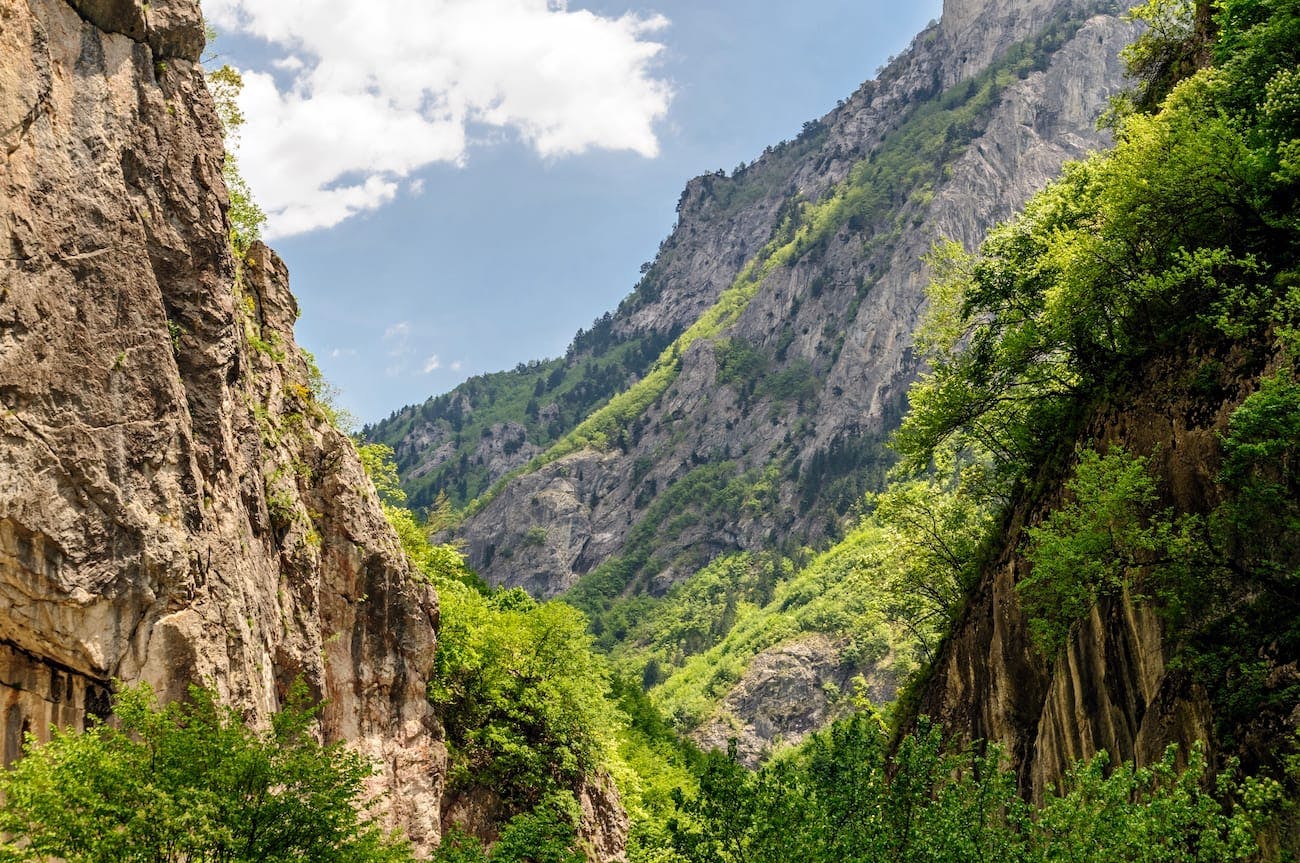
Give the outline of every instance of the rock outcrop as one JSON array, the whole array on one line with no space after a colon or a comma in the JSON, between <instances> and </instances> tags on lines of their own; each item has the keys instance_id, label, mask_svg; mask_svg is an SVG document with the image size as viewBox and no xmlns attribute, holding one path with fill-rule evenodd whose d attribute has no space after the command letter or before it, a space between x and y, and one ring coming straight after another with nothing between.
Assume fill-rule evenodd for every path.
<instances>
[{"instance_id":1,"label":"rock outcrop","mask_svg":"<svg viewBox=\"0 0 1300 863\"><path fill-rule=\"evenodd\" d=\"M106 711L112 681L147 681L166 698L180 697L190 682L207 683L256 720L275 710L298 677L325 701L320 732L374 757L393 822L424 848L437 841L446 750L424 689L433 661L438 610L433 590L415 581L349 441L329 423L291 333L296 311L283 266L270 250L256 245L238 270L229 250L221 132L198 60L205 39L197 0L29 0L0 4L0 520L0 748L7 762L18 755L24 731L44 738L53 724L75 726Z\"/></svg>"},{"instance_id":2,"label":"rock outcrop","mask_svg":"<svg viewBox=\"0 0 1300 863\"><path fill-rule=\"evenodd\" d=\"M1188 671L1171 662L1178 645L1167 632L1167 622L1151 602L1126 595L1101 601L1075 629L1061 657L1049 662L1033 644L1015 586L1030 570L1023 553L1024 528L1039 523L1063 498L1061 466L1047 466L1037 485L1046 490L1015 508L1007 524L1003 549L987 569L934 664L934 671L922 693L918 712L940 720L947 731L965 739L994 741L1007 751L1025 793L1037 800L1077 762L1106 750L1114 762L1134 759L1141 766L1157 762L1169 744L1213 743L1219 736L1209 696ZM1153 361L1120 403L1101 407L1079 435L1102 450L1115 445L1148 457L1167 504L1179 512L1206 513L1221 502L1222 489L1215 481L1221 463L1220 441L1233 411L1256 386L1253 372L1226 377L1217 402L1182 391L1202 359L1192 355ZM1230 369L1239 358L1227 358Z\"/></svg>"},{"instance_id":3,"label":"rock outcrop","mask_svg":"<svg viewBox=\"0 0 1300 863\"><path fill-rule=\"evenodd\" d=\"M878 704L892 703L903 680L888 656L862 670L844 661L845 645L817 632L783 643L756 655L743 675L723 700L715 714L690 735L702 749L727 751L733 740L738 760L754 768L779 747L794 745L853 709L855 696L863 696Z\"/></svg>"}]
</instances>

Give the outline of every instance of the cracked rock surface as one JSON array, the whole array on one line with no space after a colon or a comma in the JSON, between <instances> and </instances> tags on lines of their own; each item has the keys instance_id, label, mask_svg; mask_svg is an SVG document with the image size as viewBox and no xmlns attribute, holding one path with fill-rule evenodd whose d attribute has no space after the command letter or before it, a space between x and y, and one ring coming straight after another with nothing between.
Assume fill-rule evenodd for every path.
<instances>
[{"instance_id":1,"label":"cracked rock surface","mask_svg":"<svg viewBox=\"0 0 1300 863\"><path fill-rule=\"evenodd\" d=\"M284 267L266 247L254 247L239 276L228 248L222 139L197 58L203 46L202 20L196 0L28 0L0 3L0 612L0 751L7 762L18 756L24 731L44 738L52 724L77 726L107 710L110 681L149 681L164 698L179 697L191 682L206 682L257 721L276 710L296 677L326 701L321 730L327 740L343 739L375 760L390 819L424 849L438 840L446 749L424 692L434 653L438 608L433 590L414 581L349 441L331 425L309 391L307 369L293 341L294 304Z\"/></svg>"}]
</instances>

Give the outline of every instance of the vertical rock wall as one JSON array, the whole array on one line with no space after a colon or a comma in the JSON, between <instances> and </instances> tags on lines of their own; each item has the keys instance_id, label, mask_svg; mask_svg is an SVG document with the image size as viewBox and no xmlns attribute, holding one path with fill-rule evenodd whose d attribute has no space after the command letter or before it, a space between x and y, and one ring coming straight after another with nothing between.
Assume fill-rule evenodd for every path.
<instances>
[{"instance_id":1,"label":"vertical rock wall","mask_svg":"<svg viewBox=\"0 0 1300 863\"><path fill-rule=\"evenodd\" d=\"M423 691L435 649L437 605L432 589L415 583L348 440L333 428L311 392L309 373L291 335L296 311L283 266L269 249L256 247L238 275L228 249L220 131L197 59L204 40L197 0L0 0L0 753L16 757L24 731L44 737L51 724L80 725L88 714L105 712L111 681L148 681L170 699L194 681L209 683L256 719L276 709L296 677L325 699L323 734L348 741L377 760L395 822L423 847L437 840L445 749Z\"/></svg>"},{"instance_id":2,"label":"vertical rock wall","mask_svg":"<svg viewBox=\"0 0 1300 863\"><path fill-rule=\"evenodd\" d=\"M1214 743L1214 719L1207 693L1171 660L1176 648L1153 604L1124 596L1103 601L1077 626L1062 655L1050 662L1033 647L1015 586L1030 568L1022 552L1025 526L1037 523L1062 500L1061 469L1047 468L1046 493L1016 509L1006 529L1004 550L985 574L935 663L935 673L923 693L919 712L941 720L947 729L967 739L989 740L1005 747L1017 769L1023 790L1037 799L1076 762L1107 750L1114 760L1136 760L1141 766L1158 760L1168 744ZM1168 504L1181 512L1207 512L1218 503L1219 440L1232 413L1255 385L1249 377L1231 381L1220 404L1208 406L1178 391L1178 381L1188 381L1199 360L1195 355L1156 360L1120 404L1101 408L1079 437L1103 449L1116 444L1149 457Z\"/></svg>"}]
</instances>

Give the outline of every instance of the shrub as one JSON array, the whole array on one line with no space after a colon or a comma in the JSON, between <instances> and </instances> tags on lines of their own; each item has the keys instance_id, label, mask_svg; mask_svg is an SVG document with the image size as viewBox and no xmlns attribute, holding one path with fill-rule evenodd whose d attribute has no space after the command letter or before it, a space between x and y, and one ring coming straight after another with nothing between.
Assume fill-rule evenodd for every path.
<instances>
[{"instance_id":1,"label":"shrub","mask_svg":"<svg viewBox=\"0 0 1300 863\"><path fill-rule=\"evenodd\" d=\"M0 861L44 861L54 857L73 863L200 863L204 861L282 863L293 861L412 861L405 843L383 832L365 812L364 782L375 770L367 760L340 744L322 745L311 734L316 710L306 704L305 686L295 686L286 709L272 716L268 731L251 729L233 708L220 705L213 690L191 687L188 701L159 707L150 688L144 684L117 692L114 708L120 728L93 720L85 733L56 729L49 743L42 745L29 735L24 757L0 777L0 834L12 837L0 847Z\"/></svg>"}]
</instances>

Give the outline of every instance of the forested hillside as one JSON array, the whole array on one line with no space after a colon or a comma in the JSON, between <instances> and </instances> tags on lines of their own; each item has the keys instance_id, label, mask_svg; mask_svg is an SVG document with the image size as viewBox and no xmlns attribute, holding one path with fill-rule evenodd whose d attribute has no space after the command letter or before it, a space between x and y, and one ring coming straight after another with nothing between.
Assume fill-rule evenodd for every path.
<instances>
[{"instance_id":1,"label":"forested hillside","mask_svg":"<svg viewBox=\"0 0 1300 863\"><path fill-rule=\"evenodd\" d=\"M696 792L679 798L668 826L675 852L690 860L789 859L796 842L799 859L1081 859L1085 848L1102 859L1278 859L1279 846L1294 846L1297 620L1295 485L1289 466L1298 438L1292 394L1297 237L1294 84L1300 17L1294 4L1240 3L1218 8L1155 2L1139 10L1152 29L1126 54L1135 88L1111 107L1116 147L1072 166L971 254L954 243L931 253L930 308L916 338L930 368L913 387L894 446L901 459L883 493L866 496L847 536L822 554L745 553L719 557L661 599L601 590L585 578L565 597L590 613L596 640L625 678L644 687L670 724L727 753L695 761ZM787 742L838 718L832 729L752 774L731 759L755 765ZM990 741L996 748L965 750L953 741Z\"/></svg>"},{"instance_id":2,"label":"forested hillside","mask_svg":"<svg viewBox=\"0 0 1300 863\"><path fill-rule=\"evenodd\" d=\"M595 646L608 653L639 735L656 728L678 793L635 799L630 856L648 860L1275 860L1296 847L1297 553L1296 483L1290 465L1300 434L1295 394L1297 219L1294 98L1300 15L1294 4L1240 2L1219 9L1155 2L1139 10L1152 29L1127 53L1135 89L1112 105L1115 148L1073 165L971 253L952 243L931 253L930 306L916 340L928 363L892 444L900 458L882 492L865 496L846 536L821 554L771 551L720 556L661 598L599 591L585 578L565 597L590 613ZM690 730L714 752L706 757L671 744L667 729ZM645 688L651 701L636 708L626 694ZM637 758L642 780L661 768ZM779 748L811 731L802 746Z\"/></svg>"},{"instance_id":3,"label":"forested hillside","mask_svg":"<svg viewBox=\"0 0 1300 863\"><path fill-rule=\"evenodd\" d=\"M621 308L578 336L565 358L480 378L366 431L371 439L393 446L407 492L416 506L430 506L440 492L469 513L461 529L472 565L491 582L521 585L537 596L554 596L611 558L621 558L625 581L659 594L720 553L797 547L843 535L843 519L865 490L878 488L891 459L882 442L901 416L906 386L917 370L909 339L924 297L920 258L933 240L950 235L973 247L993 222L1008 215L1058 170L1062 161L1105 143L1095 121L1122 81L1118 52L1129 34L1108 3L1054 0L1003 6L984 1L956 4L892 63L834 111L741 169L694 179L681 197L677 226Z\"/></svg>"}]
</instances>

